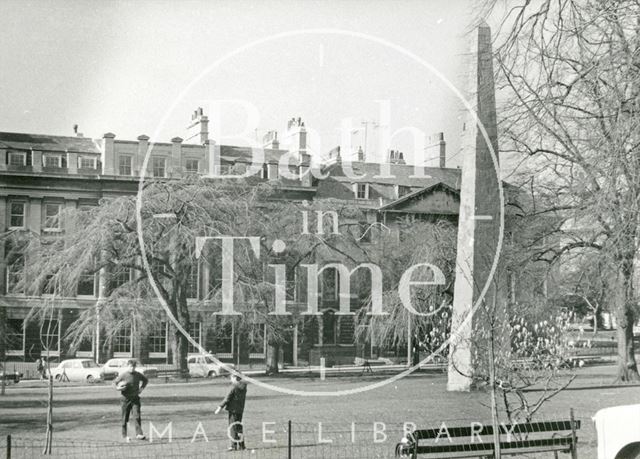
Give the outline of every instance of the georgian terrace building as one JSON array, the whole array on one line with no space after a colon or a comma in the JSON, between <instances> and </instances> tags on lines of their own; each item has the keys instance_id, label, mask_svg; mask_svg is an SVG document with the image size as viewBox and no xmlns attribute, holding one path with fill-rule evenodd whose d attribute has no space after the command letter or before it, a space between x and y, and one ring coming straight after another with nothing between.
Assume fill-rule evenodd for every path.
<instances>
[{"instance_id":1,"label":"georgian terrace building","mask_svg":"<svg viewBox=\"0 0 640 459\"><path fill-rule=\"evenodd\" d=\"M63 209L97 205L100 199L136 193L142 165L150 144L149 136L141 135L135 140L122 140L107 132L100 140L83 137L0 132L0 215L0 232L27 230L50 236L73 229L60 216ZM320 181L305 173L310 166L304 122L298 118L289 120L282 141L281 150L277 132L271 131L264 138L265 163L259 174L259 180L275 180L286 199L305 200L332 198L357 205L365 211L367 223L382 222L390 226L399 218L416 216L457 221L459 203L460 169L446 167L444 136L440 133L433 137L425 154L436 166L424 168L425 177L413 177L416 167L405 163L402 153L395 151L388 152L390 177L379 177L381 164L368 161L361 148L351 163L353 171L364 178L350 178L343 169L339 149L332 150L329 160L321 165L322 172L328 176ZM43 323L25 320L29 309L24 295L15 289L17 274L2 256L0 267L0 320L6 320L7 336L0 343L0 356L10 361L32 361L42 354L57 358L90 357L102 362L111 357L137 357L147 362L162 363L171 361L167 326L154 330L134 330L127 325L109 342L97 331L96 336L75 349L70 349L65 340L65 332L83 309L94 307L106 275L87 276L78 286L76 296L63 299L56 316ZM317 364L322 355L329 363L351 363L356 356L369 357L378 352L376 343L355 343L352 317L334 315L338 308L338 271L326 270L320 293L320 316L308 325L292 327L289 342L283 349L283 363L293 365L306 363ZM221 173L239 164L251 162L251 149L218 144L209 138L208 120L200 108L192 115L191 132L186 141L176 136L169 142L153 142L145 176L157 179L170 179L193 173L206 174L211 170L211 155L218 155ZM220 358L242 363L264 361L267 343L250 344L231 327L221 330L209 311L196 308L195 304L209 284L208 272L199 270L195 275L190 294L192 303L190 333L204 348L213 352ZM297 158L298 180L278 177L277 162L287 152ZM358 295L354 294L353 307L357 307ZM362 244L370 243L368 238L362 238ZM46 350L43 343L51 343Z\"/></svg>"}]
</instances>

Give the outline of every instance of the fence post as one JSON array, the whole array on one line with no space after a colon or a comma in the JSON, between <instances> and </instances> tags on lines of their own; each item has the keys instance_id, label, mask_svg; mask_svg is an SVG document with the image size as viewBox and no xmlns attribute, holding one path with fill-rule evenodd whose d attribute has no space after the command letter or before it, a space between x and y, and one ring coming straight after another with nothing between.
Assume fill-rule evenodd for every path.
<instances>
[{"instance_id":1,"label":"fence post","mask_svg":"<svg viewBox=\"0 0 640 459\"><path fill-rule=\"evenodd\" d=\"M7 447L6 454L6 459L11 459L11 436L9 433L6 438Z\"/></svg>"},{"instance_id":2,"label":"fence post","mask_svg":"<svg viewBox=\"0 0 640 459\"><path fill-rule=\"evenodd\" d=\"M288 422L288 453L287 457L288 459L292 459L292 422L290 419Z\"/></svg>"},{"instance_id":3,"label":"fence post","mask_svg":"<svg viewBox=\"0 0 640 459\"><path fill-rule=\"evenodd\" d=\"M577 459L577 439L575 430L576 430L575 420L574 413L574 409L572 408L571 407L570 412L571 431L572 439L572 444L571 455L572 459Z\"/></svg>"}]
</instances>

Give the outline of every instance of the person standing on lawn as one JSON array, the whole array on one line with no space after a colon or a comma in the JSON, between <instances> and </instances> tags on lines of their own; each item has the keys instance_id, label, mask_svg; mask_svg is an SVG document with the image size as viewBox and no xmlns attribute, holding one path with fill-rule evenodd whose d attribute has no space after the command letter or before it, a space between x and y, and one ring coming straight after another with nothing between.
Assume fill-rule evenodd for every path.
<instances>
[{"instance_id":1,"label":"person standing on lawn","mask_svg":"<svg viewBox=\"0 0 640 459\"><path fill-rule=\"evenodd\" d=\"M45 378L45 364L44 359L43 357L39 357L36 361L36 369L40 376L40 380L44 380Z\"/></svg>"},{"instance_id":2,"label":"person standing on lawn","mask_svg":"<svg viewBox=\"0 0 640 459\"><path fill-rule=\"evenodd\" d=\"M231 446L227 449L232 450L245 450L243 427L243 414L245 406L247 387L240 374L236 373L230 375L232 387L225 398L215 411L214 414L218 414L224 407L228 412L228 434L231 439Z\"/></svg>"},{"instance_id":3,"label":"person standing on lawn","mask_svg":"<svg viewBox=\"0 0 640 459\"><path fill-rule=\"evenodd\" d=\"M127 434L127 428L130 415L133 411L133 416L135 424L136 439L141 440L147 440L142 430L141 421L141 404L139 395L148 384L148 379L141 373L136 371L137 362L134 359L127 362L128 368L114 380L114 385L121 393L121 410L122 438L129 443L130 439Z\"/></svg>"}]
</instances>

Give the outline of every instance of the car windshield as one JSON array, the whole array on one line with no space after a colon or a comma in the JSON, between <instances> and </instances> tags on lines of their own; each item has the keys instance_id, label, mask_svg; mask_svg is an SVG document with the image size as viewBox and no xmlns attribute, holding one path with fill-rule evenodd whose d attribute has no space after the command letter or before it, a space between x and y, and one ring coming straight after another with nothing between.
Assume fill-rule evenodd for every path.
<instances>
[{"instance_id":1,"label":"car windshield","mask_svg":"<svg viewBox=\"0 0 640 459\"><path fill-rule=\"evenodd\" d=\"M92 368L97 367L97 364L95 362L91 361L82 361L82 367L85 368Z\"/></svg>"},{"instance_id":2,"label":"car windshield","mask_svg":"<svg viewBox=\"0 0 640 459\"><path fill-rule=\"evenodd\" d=\"M213 359L209 357L205 357L205 362L211 364L215 363Z\"/></svg>"}]
</instances>

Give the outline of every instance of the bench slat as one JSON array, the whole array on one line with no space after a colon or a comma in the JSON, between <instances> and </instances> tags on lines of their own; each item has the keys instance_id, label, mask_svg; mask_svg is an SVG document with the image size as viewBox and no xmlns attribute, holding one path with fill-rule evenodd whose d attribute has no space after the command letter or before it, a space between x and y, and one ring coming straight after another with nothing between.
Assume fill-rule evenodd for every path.
<instances>
[{"instance_id":1,"label":"bench slat","mask_svg":"<svg viewBox=\"0 0 640 459\"><path fill-rule=\"evenodd\" d=\"M558 437L552 438L526 440L506 442L500 442L501 450L508 454L510 449L518 453L526 451L532 452L555 451L553 450L564 451L571 449L573 441L571 437ZM494 450L494 446L492 442L490 443L456 444L440 445L425 445L417 447L417 454L432 454L443 453L490 452Z\"/></svg>"},{"instance_id":2,"label":"bench slat","mask_svg":"<svg viewBox=\"0 0 640 459\"><path fill-rule=\"evenodd\" d=\"M439 435L440 440L446 439L448 433L451 438L466 437L471 438L471 434L483 436L493 435L493 426L489 424L482 426L482 430L477 428L474 431L471 426L457 427L447 427L446 431L439 428L417 430L413 432L414 438L418 440L436 439ZM515 434L568 431L572 430L571 427L571 421L543 421L524 424L506 425L506 429L501 425L499 429L501 435L505 435L509 432ZM576 431L580 428L580 420L575 420L574 423Z\"/></svg>"}]
</instances>

